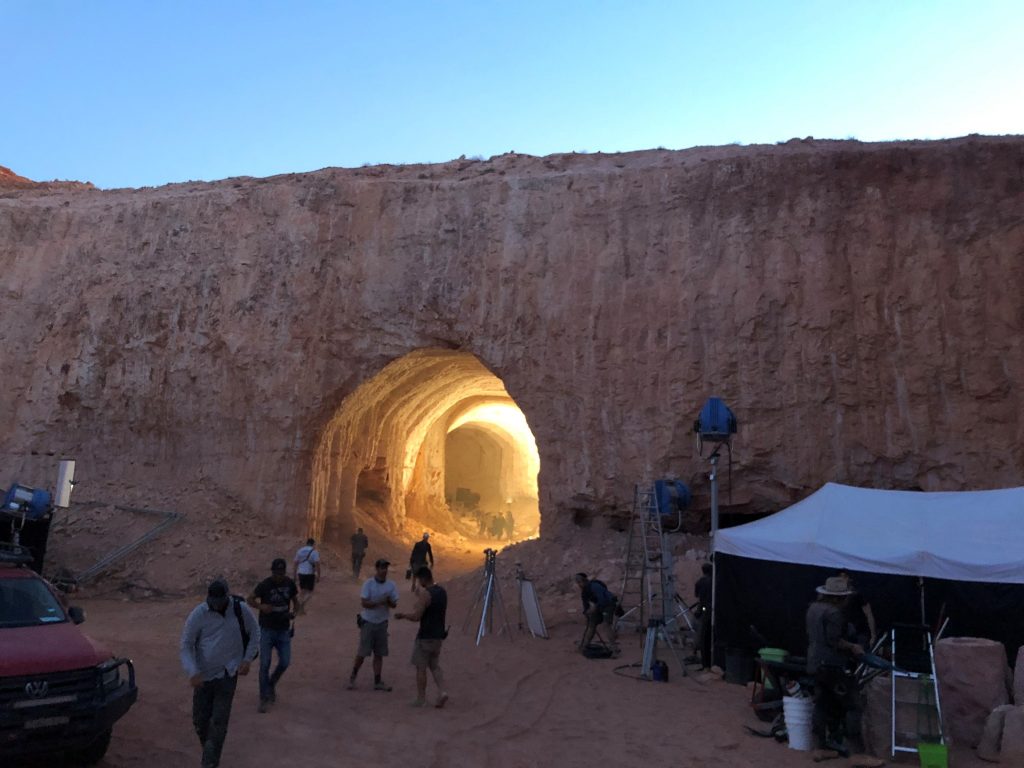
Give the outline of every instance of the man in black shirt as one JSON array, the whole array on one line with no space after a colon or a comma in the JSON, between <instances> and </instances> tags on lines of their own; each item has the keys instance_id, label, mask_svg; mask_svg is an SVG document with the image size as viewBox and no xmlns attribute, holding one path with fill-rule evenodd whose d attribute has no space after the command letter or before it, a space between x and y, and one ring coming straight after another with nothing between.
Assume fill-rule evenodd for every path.
<instances>
[{"instance_id":1,"label":"man in black shirt","mask_svg":"<svg viewBox=\"0 0 1024 768\"><path fill-rule=\"evenodd\" d=\"M428 566L432 569L434 566L434 559L429 541L429 533L425 532L421 540L415 543L410 556L411 588L414 593L417 591L417 585L418 581L416 575L422 567Z\"/></svg>"},{"instance_id":2,"label":"man in black shirt","mask_svg":"<svg viewBox=\"0 0 1024 768\"><path fill-rule=\"evenodd\" d=\"M420 625L415 642L412 657L412 663L416 668L417 697L412 706L423 707L426 703L427 669L431 672L439 693L435 704L436 708L442 708L448 700L448 695L445 689L442 671L438 663L443 642L447 635L446 621L447 595L445 588L434 584L431 569L423 565L416 572L415 578L422 588L419 592L415 609L410 613L396 613L394 618L419 621Z\"/></svg>"},{"instance_id":3,"label":"man in black shirt","mask_svg":"<svg viewBox=\"0 0 1024 768\"><path fill-rule=\"evenodd\" d=\"M359 580L362 563L368 548L368 539L360 526L351 537L351 542L353 578L358 581Z\"/></svg>"},{"instance_id":4,"label":"man in black shirt","mask_svg":"<svg viewBox=\"0 0 1024 768\"><path fill-rule=\"evenodd\" d=\"M291 662L291 622L298 607L298 589L294 581L287 576L287 562L282 558L277 558L272 563L271 576L257 584L247 602L259 611L260 639L260 668L259 677L260 697L259 712L264 713L276 699L275 686ZM271 675L270 671L272 652L277 649L278 661L277 666Z\"/></svg>"},{"instance_id":5,"label":"man in black shirt","mask_svg":"<svg viewBox=\"0 0 1024 768\"><path fill-rule=\"evenodd\" d=\"M702 668L706 670L712 666L711 651L711 634L712 584L713 565L705 562L702 566L702 575L695 584L695 595L698 600L698 611L701 621L698 638L698 642L701 652Z\"/></svg>"}]
</instances>

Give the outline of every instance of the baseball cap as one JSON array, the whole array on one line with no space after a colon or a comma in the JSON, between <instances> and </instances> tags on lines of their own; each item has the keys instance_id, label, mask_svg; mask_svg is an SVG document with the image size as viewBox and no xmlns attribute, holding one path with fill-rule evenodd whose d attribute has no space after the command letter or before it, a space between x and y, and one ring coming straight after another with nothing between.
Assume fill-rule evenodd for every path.
<instances>
[{"instance_id":1,"label":"baseball cap","mask_svg":"<svg viewBox=\"0 0 1024 768\"><path fill-rule=\"evenodd\" d=\"M388 567L391 563L386 558L381 558L375 561L375 567Z\"/></svg>"},{"instance_id":2,"label":"baseball cap","mask_svg":"<svg viewBox=\"0 0 1024 768\"><path fill-rule=\"evenodd\" d=\"M227 600L229 592L227 582L222 579L217 579L209 584L207 596L215 602L222 602Z\"/></svg>"},{"instance_id":3,"label":"baseball cap","mask_svg":"<svg viewBox=\"0 0 1024 768\"><path fill-rule=\"evenodd\" d=\"M271 569L272 571L287 570L287 565L286 561L282 558L277 558L272 561Z\"/></svg>"}]
</instances>

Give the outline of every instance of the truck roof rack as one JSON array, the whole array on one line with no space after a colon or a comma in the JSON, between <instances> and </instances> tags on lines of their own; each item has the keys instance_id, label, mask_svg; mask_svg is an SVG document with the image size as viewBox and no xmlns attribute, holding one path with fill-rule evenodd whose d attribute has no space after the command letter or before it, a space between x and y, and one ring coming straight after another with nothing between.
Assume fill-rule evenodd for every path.
<instances>
[{"instance_id":1,"label":"truck roof rack","mask_svg":"<svg viewBox=\"0 0 1024 768\"><path fill-rule=\"evenodd\" d=\"M4 542L0 542L0 563L8 563L18 565L24 565L31 564L34 559L32 554L27 547L11 543Z\"/></svg>"}]
</instances>

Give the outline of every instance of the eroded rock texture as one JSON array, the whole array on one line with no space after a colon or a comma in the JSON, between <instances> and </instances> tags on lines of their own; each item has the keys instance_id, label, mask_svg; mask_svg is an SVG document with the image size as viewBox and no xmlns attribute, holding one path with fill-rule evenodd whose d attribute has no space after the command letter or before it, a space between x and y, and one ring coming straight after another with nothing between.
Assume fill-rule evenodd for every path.
<instances>
[{"instance_id":1,"label":"eroded rock texture","mask_svg":"<svg viewBox=\"0 0 1024 768\"><path fill-rule=\"evenodd\" d=\"M16 185L0 189L0 343L4 352L0 453L4 474L31 475L42 460L31 451L74 456L87 476L117 486L210 487L287 519L302 519L312 505L313 472L321 438L345 399L393 361L420 348L469 352L497 377L528 418L540 453L540 502L545 526L594 518L629 504L634 483L672 472L690 481L701 500L706 464L696 456L690 426L706 396L722 395L742 422L734 449L733 500L739 509L776 509L830 480L888 488L961 489L1021 484L1024 466L1021 382L1024 377L1024 138L971 138L931 143L792 142L780 146L537 158L512 155L428 166L378 167L136 190ZM379 465L416 452L377 447L373 456L335 455L378 473L391 496L416 468ZM371 403L360 428L376 430ZM398 421L388 439L406 440Z\"/></svg>"}]
</instances>

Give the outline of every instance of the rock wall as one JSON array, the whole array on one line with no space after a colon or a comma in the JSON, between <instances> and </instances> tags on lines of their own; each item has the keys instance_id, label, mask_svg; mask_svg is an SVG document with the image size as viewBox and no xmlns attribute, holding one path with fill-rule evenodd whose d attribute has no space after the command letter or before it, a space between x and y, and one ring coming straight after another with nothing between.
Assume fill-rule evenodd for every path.
<instances>
[{"instance_id":1,"label":"rock wall","mask_svg":"<svg viewBox=\"0 0 1024 768\"><path fill-rule=\"evenodd\" d=\"M629 504L633 483L674 471L703 494L705 465L695 453L690 426L707 395L721 395L742 424L734 447L733 496L737 509L773 510L830 480L888 488L963 489L1022 484L1024 464L1021 386L1024 375L1024 138L973 138L891 144L798 141L780 145L538 158L513 155L435 165L326 170L309 174L109 191L58 185L0 187L0 347L4 351L0 420L0 472L38 484L47 453L76 457L82 479L111 487L214 488L287 520L301 520L308 509L317 442L345 398L392 361L423 348L470 352L498 377L531 424L541 457L540 502L546 530L571 518L582 522Z\"/></svg>"}]
</instances>

